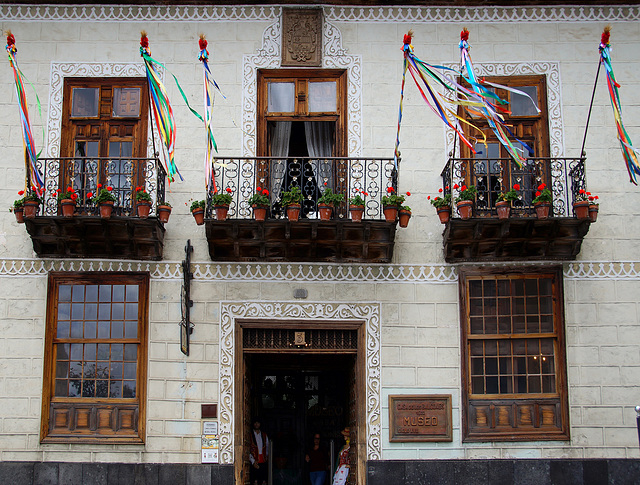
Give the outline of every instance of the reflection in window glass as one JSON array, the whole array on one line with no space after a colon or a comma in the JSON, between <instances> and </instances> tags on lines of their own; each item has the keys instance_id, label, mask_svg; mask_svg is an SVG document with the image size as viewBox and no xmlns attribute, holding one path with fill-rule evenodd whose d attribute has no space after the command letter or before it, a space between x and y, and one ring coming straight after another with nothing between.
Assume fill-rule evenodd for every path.
<instances>
[{"instance_id":1,"label":"reflection in window glass","mask_svg":"<svg viewBox=\"0 0 640 485\"><path fill-rule=\"evenodd\" d=\"M99 88L72 88L72 100L71 117L97 117L98 115Z\"/></svg>"},{"instance_id":2,"label":"reflection in window glass","mask_svg":"<svg viewBox=\"0 0 640 485\"><path fill-rule=\"evenodd\" d=\"M294 111L295 101L295 84L290 82L278 83L280 82L268 82L268 113L290 113Z\"/></svg>"},{"instance_id":3,"label":"reflection in window glass","mask_svg":"<svg viewBox=\"0 0 640 485\"><path fill-rule=\"evenodd\" d=\"M114 88L113 93L113 117L138 117L140 110L140 88Z\"/></svg>"},{"instance_id":4,"label":"reflection in window glass","mask_svg":"<svg viewBox=\"0 0 640 485\"><path fill-rule=\"evenodd\" d=\"M538 114L537 110L532 101L532 99L537 103L538 97L537 86L520 86L522 87L513 88L522 91L529 95L532 98L515 93L511 92L511 100L510 107L512 116L537 116Z\"/></svg>"},{"instance_id":5,"label":"reflection in window glass","mask_svg":"<svg viewBox=\"0 0 640 485\"><path fill-rule=\"evenodd\" d=\"M333 112L337 111L337 85L335 81L329 82L310 82L308 88L308 100L309 112Z\"/></svg>"}]
</instances>

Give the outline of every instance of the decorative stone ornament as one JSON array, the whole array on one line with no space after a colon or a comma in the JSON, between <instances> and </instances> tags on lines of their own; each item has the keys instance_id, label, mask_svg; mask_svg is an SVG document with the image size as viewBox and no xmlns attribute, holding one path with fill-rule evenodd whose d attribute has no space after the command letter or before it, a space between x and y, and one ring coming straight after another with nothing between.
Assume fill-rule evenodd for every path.
<instances>
[{"instance_id":1,"label":"decorative stone ornament","mask_svg":"<svg viewBox=\"0 0 640 485\"><path fill-rule=\"evenodd\" d=\"M299 66L321 67L322 35L322 9L307 9L285 8L282 13L283 23L281 59L281 66Z\"/></svg>"}]
</instances>

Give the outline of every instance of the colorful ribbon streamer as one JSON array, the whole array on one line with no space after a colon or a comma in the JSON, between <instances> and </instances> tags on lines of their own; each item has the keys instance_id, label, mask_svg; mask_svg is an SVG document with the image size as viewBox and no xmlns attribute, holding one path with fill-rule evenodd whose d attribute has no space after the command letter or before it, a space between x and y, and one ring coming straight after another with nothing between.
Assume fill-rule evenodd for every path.
<instances>
[{"instance_id":1,"label":"colorful ribbon streamer","mask_svg":"<svg viewBox=\"0 0 640 485\"><path fill-rule=\"evenodd\" d=\"M629 136L624 126L618 89L620 86L616 81L611 61L609 37L610 39L610 27L606 26L601 37L601 42L599 46L600 58L601 63L605 68L608 90L616 124L618 141L620 141L621 149L629 175L631 183L637 185L637 175L640 174L640 165L638 161L639 151L633 147Z\"/></svg>"},{"instance_id":2,"label":"colorful ribbon streamer","mask_svg":"<svg viewBox=\"0 0 640 485\"><path fill-rule=\"evenodd\" d=\"M7 43L6 48L11 66L13 70L16 92L19 108L23 139L23 145L27 154L28 160L30 167L30 181L31 187L41 196L44 190L44 181L42 176L36 165L39 154L36 153L32 130L29 118L27 99L24 87L24 81L25 77L19 68L16 57L17 51L15 44L15 37L9 32L7 32ZM37 99L39 110L41 102Z\"/></svg>"},{"instance_id":3,"label":"colorful ribbon streamer","mask_svg":"<svg viewBox=\"0 0 640 485\"><path fill-rule=\"evenodd\" d=\"M207 148L205 156L205 184L208 191L210 184L213 185L215 194L217 191L215 184L213 165L214 161L213 151L218 152L216 141L213 134L211 125L213 112L214 100L214 87L225 98L212 75L208 64L209 54L207 50L207 41L202 34L199 41L200 52L199 59L203 63L204 83L204 122L207 140Z\"/></svg>"}]
</instances>

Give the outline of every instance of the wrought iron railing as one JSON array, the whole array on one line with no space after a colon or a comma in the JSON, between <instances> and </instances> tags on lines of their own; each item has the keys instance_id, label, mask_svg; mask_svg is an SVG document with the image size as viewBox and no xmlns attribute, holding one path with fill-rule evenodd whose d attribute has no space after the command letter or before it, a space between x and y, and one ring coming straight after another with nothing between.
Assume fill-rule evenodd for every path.
<instances>
[{"instance_id":1,"label":"wrought iron railing","mask_svg":"<svg viewBox=\"0 0 640 485\"><path fill-rule=\"evenodd\" d=\"M348 218L348 199L354 196L357 190L366 192L364 219L383 220L382 197L387 194L387 188L392 187L397 191L397 171L392 158L351 158L329 157L324 158L296 157L279 159L271 157L230 157L216 158L214 166L215 190L224 192L229 187L233 198L227 217L237 219L248 219L252 217L252 210L248 201L258 188L269 190L270 218L282 218L284 213L280 203L282 192L294 186L300 187L304 198L302 206L301 217L312 219L317 218L317 203L325 187L329 187L336 193L345 194L345 201L334 209L334 219ZM214 194L213 184L207 194L206 217L211 219L213 211L211 199Z\"/></svg>"},{"instance_id":2,"label":"wrought iron railing","mask_svg":"<svg viewBox=\"0 0 640 485\"><path fill-rule=\"evenodd\" d=\"M475 216L480 217L492 217L497 215L495 205L500 194L509 191L515 184L519 184L518 199L512 203L511 217L527 217L536 215L532 202L540 185L544 183L553 194L552 215L556 217L573 217L573 204L581 189L586 190L585 165L586 158L529 158L523 166L519 167L510 158L488 159L460 158L450 158L442 172L444 195L451 194L454 201L460 190L454 186L475 185L477 189L475 204ZM452 216L458 217L457 211L453 211Z\"/></svg>"},{"instance_id":3,"label":"wrought iron railing","mask_svg":"<svg viewBox=\"0 0 640 485\"><path fill-rule=\"evenodd\" d=\"M45 191L40 213L47 216L59 215L56 194L57 189L65 190L69 187L73 187L77 194L76 211L81 214L95 214L98 208L89 203L90 194L95 195L99 184L112 187L112 192L116 199L113 213L117 215L131 215L135 208L135 187L144 187L153 199L152 214L155 214L155 202L164 200L166 173L158 158L112 157L105 158L97 157L63 157L61 158L42 158L38 160L38 168L44 175L44 183Z\"/></svg>"}]
</instances>

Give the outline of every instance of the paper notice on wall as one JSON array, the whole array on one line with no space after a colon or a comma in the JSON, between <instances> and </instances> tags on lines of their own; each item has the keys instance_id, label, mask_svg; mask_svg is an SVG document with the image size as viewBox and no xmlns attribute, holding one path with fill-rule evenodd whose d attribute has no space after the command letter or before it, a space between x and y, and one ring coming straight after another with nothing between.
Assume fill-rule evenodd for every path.
<instances>
[{"instance_id":1,"label":"paper notice on wall","mask_svg":"<svg viewBox=\"0 0 640 485\"><path fill-rule=\"evenodd\" d=\"M202 463L218 463L218 458L219 444L218 435L202 435Z\"/></svg>"}]
</instances>

